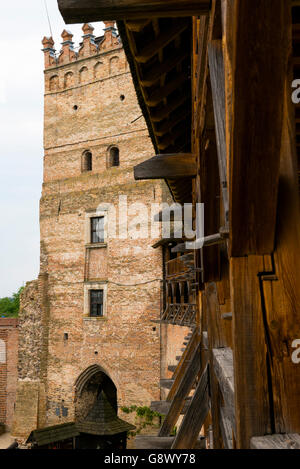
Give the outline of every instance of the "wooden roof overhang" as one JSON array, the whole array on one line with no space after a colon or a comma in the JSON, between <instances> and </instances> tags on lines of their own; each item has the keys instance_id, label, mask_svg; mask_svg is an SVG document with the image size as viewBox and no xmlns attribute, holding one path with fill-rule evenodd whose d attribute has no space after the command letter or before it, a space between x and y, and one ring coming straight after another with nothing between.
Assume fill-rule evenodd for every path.
<instances>
[{"instance_id":1,"label":"wooden roof overhang","mask_svg":"<svg viewBox=\"0 0 300 469\"><path fill-rule=\"evenodd\" d=\"M38 446L42 446L50 444L68 440L75 437L79 436L79 432L74 422L66 423L40 429L33 430L30 434L26 442L27 443L33 443Z\"/></svg>"},{"instance_id":2,"label":"wooden roof overhang","mask_svg":"<svg viewBox=\"0 0 300 469\"><path fill-rule=\"evenodd\" d=\"M196 161L191 152L191 123L192 117L191 94L191 42L192 26L190 18L155 18L150 19L118 21L118 26L133 78L140 105L146 121L157 156L135 167L135 179L149 179L162 178L166 180L175 201L179 203L192 202L192 181L196 174Z\"/></svg>"},{"instance_id":3,"label":"wooden roof overhang","mask_svg":"<svg viewBox=\"0 0 300 469\"><path fill-rule=\"evenodd\" d=\"M136 179L150 179L161 178L166 180L175 201L182 204L192 201L192 191L193 179L196 175L196 161L191 152L192 121L191 76L192 38L192 14L209 14L211 1L191 1L181 0L166 2L156 0L143 2L134 0L113 1L76 1L58 0L61 13L67 23L113 19L118 20L118 27L130 67L139 103L146 121L156 154L159 155L161 174L157 171L155 164L151 166L148 161L138 166L135 173L143 173L143 177L136 174ZM168 155L166 164L170 170L163 171L164 155ZM174 165L174 176L171 170ZM181 164L177 165L180 158Z\"/></svg>"}]
</instances>

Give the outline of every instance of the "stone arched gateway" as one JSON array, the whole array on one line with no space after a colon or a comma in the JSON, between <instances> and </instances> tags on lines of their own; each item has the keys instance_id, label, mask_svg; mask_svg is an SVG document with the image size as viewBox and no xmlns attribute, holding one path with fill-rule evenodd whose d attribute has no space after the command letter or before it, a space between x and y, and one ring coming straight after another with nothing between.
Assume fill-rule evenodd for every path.
<instances>
[{"instance_id":1,"label":"stone arched gateway","mask_svg":"<svg viewBox=\"0 0 300 469\"><path fill-rule=\"evenodd\" d=\"M98 398L102 391L104 391L108 401L116 412L116 414L118 409L117 400L117 388L107 372L98 363L90 366L80 374L75 383L75 417L76 421L82 421L86 417Z\"/></svg>"}]
</instances>

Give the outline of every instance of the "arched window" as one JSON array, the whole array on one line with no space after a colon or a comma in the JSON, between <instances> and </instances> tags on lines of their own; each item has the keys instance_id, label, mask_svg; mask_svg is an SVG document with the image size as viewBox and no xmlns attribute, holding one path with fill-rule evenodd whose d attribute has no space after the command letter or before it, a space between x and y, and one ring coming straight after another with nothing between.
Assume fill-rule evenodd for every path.
<instances>
[{"instance_id":1,"label":"arched window","mask_svg":"<svg viewBox=\"0 0 300 469\"><path fill-rule=\"evenodd\" d=\"M109 69L110 75L112 75L118 73L119 69L119 58L117 56L110 58Z\"/></svg>"},{"instance_id":2,"label":"arched window","mask_svg":"<svg viewBox=\"0 0 300 469\"><path fill-rule=\"evenodd\" d=\"M59 81L58 83L58 75L55 75L51 77L49 81L49 90L51 91L55 91L57 90L59 86L58 85Z\"/></svg>"},{"instance_id":3,"label":"arched window","mask_svg":"<svg viewBox=\"0 0 300 469\"><path fill-rule=\"evenodd\" d=\"M104 64L101 62L99 62L95 65L94 70L94 78L96 79L100 79L104 77L105 73L104 68Z\"/></svg>"},{"instance_id":4,"label":"arched window","mask_svg":"<svg viewBox=\"0 0 300 469\"><path fill-rule=\"evenodd\" d=\"M92 171L92 153L89 151L85 151L82 156L82 172Z\"/></svg>"},{"instance_id":5,"label":"arched window","mask_svg":"<svg viewBox=\"0 0 300 469\"><path fill-rule=\"evenodd\" d=\"M73 73L72 72L68 72L65 74L64 81L64 87L67 88L72 87L74 83L73 77Z\"/></svg>"},{"instance_id":6,"label":"arched window","mask_svg":"<svg viewBox=\"0 0 300 469\"><path fill-rule=\"evenodd\" d=\"M88 81L88 69L87 67L83 67L83 69L82 67L79 73L79 81L80 83L84 83Z\"/></svg>"},{"instance_id":7,"label":"arched window","mask_svg":"<svg viewBox=\"0 0 300 469\"><path fill-rule=\"evenodd\" d=\"M119 148L115 146L113 146L109 148L108 154L108 158L107 167L116 167L120 165L119 150Z\"/></svg>"}]
</instances>

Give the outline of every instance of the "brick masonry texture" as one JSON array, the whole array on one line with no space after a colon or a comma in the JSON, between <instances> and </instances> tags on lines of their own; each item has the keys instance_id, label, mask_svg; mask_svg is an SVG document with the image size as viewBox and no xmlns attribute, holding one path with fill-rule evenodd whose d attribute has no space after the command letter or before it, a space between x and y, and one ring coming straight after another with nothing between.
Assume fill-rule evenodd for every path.
<instances>
[{"instance_id":1,"label":"brick masonry texture","mask_svg":"<svg viewBox=\"0 0 300 469\"><path fill-rule=\"evenodd\" d=\"M14 318L0 318L0 423L5 424L10 430L12 423L13 415L16 398L17 376L18 339L18 319Z\"/></svg>"},{"instance_id":2,"label":"brick masonry texture","mask_svg":"<svg viewBox=\"0 0 300 469\"><path fill-rule=\"evenodd\" d=\"M13 434L22 442L34 428L70 421L90 408L96 395L92 396L87 383L83 393L78 396L76 385L78 379L96 364L112 380L117 389L118 406L145 405L160 398L160 328L150 320L158 319L160 312L160 293L162 273L162 256L160 250L151 247L158 238L134 239L107 239L103 246L92 247L87 239L89 215L105 203L118 204L120 195L127 195L128 204L139 202L146 204L150 216L150 203L160 204L167 195L166 184L161 181L134 181L133 166L152 156L154 152L137 99L123 48L116 37L111 23L107 23L104 37L96 47L91 26L85 25L83 44L77 55L69 43L73 37L67 31L63 33L64 45L59 58L54 56L52 39L44 38L45 68L44 177L40 209L41 257L39 278L27 285L21 299L18 377L18 389ZM85 305L88 288L98 283L106 290L106 310L103 318L90 318ZM119 147L120 167L109 167L109 153L111 145ZM85 151L92 152L92 171L82 172ZM158 279L143 285L136 284ZM117 224L122 223L117 213Z\"/></svg>"}]
</instances>

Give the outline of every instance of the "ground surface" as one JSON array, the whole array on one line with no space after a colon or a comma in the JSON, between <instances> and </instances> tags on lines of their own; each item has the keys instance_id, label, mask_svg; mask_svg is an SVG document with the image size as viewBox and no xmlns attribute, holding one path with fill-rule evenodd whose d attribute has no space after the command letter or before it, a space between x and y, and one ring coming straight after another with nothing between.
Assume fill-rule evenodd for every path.
<instances>
[{"instance_id":1,"label":"ground surface","mask_svg":"<svg viewBox=\"0 0 300 469\"><path fill-rule=\"evenodd\" d=\"M14 439L11 437L10 433L5 433L1 435L0 436L0 449L6 449L12 442L13 444Z\"/></svg>"}]
</instances>

